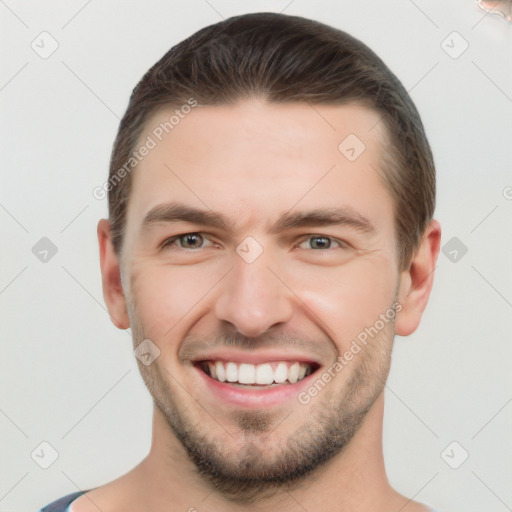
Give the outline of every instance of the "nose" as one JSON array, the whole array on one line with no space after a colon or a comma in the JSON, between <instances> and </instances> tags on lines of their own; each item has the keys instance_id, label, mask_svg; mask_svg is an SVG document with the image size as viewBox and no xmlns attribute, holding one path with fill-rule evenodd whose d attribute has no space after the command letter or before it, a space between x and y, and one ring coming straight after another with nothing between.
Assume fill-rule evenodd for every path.
<instances>
[{"instance_id":1,"label":"nose","mask_svg":"<svg viewBox=\"0 0 512 512\"><path fill-rule=\"evenodd\" d=\"M247 337L258 337L278 324L289 322L293 315L293 293L284 283L279 273L263 254L255 261L248 263L236 254L232 269L223 280L221 289L214 308L216 317L221 321L230 323L238 332Z\"/></svg>"}]
</instances>

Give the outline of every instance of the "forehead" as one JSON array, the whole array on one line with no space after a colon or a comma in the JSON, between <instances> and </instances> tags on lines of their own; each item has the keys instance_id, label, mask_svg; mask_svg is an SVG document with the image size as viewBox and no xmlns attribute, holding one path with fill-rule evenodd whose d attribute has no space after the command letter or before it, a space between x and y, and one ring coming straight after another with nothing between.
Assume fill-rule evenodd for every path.
<instances>
[{"instance_id":1,"label":"forehead","mask_svg":"<svg viewBox=\"0 0 512 512\"><path fill-rule=\"evenodd\" d=\"M382 220L391 214L391 200L377 171L381 166L380 157L386 138L378 113L366 107L355 105L311 105L304 103L269 104L258 100L248 100L234 105L200 106L182 111L176 107L161 109L147 120L139 145L146 143L151 148L132 173L133 185L128 208L128 224L141 219L152 208L165 202L178 201L224 213L241 225L265 219L275 221L280 212L301 207L348 207L359 211L366 210L369 215Z\"/></svg>"}]
</instances>

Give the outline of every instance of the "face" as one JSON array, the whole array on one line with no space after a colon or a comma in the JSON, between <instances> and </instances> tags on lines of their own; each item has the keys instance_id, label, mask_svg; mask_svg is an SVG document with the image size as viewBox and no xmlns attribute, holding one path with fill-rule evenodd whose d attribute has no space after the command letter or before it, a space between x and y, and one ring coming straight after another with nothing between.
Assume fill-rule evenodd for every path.
<instances>
[{"instance_id":1,"label":"face","mask_svg":"<svg viewBox=\"0 0 512 512\"><path fill-rule=\"evenodd\" d=\"M233 105L197 107L151 150L134 172L122 257L122 278L135 347L146 338L159 349L159 356L149 365L138 364L156 405L165 416L168 428L184 447L200 473L225 494L248 497L284 485L293 485L337 455L351 439L382 389L387 376L394 332L393 310L399 284L392 201L378 173L385 136L374 127L380 118L373 111L356 105L312 107L302 103L271 105L254 100ZM352 133L366 145L364 151L354 160L352 152L339 144ZM160 111L148 121L142 141L173 111Z\"/></svg>"}]
</instances>

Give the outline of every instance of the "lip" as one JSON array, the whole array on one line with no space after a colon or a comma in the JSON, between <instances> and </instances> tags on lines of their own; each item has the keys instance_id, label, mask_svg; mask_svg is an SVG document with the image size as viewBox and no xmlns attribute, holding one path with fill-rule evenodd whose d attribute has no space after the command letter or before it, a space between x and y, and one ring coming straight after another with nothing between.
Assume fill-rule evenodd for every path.
<instances>
[{"instance_id":1,"label":"lip","mask_svg":"<svg viewBox=\"0 0 512 512\"><path fill-rule=\"evenodd\" d=\"M270 350L254 352L235 351L228 349L220 349L211 352L205 353L194 359L193 363L196 364L203 361L217 361L241 363L258 364L283 361L286 362L298 362L307 363L317 368L322 364L315 359L305 354L295 353L290 353L290 351L284 351Z\"/></svg>"},{"instance_id":2,"label":"lip","mask_svg":"<svg viewBox=\"0 0 512 512\"><path fill-rule=\"evenodd\" d=\"M239 407L249 408L253 409L258 408L266 408L281 405L291 400L295 400L298 394L301 390L309 385L312 378L316 372L315 371L300 381L293 384L281 384L270 387L266 387L251 389L238 387L226 382L221 382L209 376L198 365L194 363L193 368L198 375L205 389L207 394L213 395L214 399ZM225 359L229 361L237 362L237 360L231 359ZM259 362L269 362L268 358ZM288 359L281 359L297 361L297 359ZM249 362L247 358L243 361ZM304 362L308 362L307 358Z\"/></svg>"}]
</instances>

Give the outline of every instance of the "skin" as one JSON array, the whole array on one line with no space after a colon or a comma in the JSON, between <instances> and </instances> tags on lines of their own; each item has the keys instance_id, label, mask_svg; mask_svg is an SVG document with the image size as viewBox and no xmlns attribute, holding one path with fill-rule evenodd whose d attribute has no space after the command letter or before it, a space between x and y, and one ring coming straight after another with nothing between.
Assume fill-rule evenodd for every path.
<instances>
[{"instance_id":1,"label":"skin","mask_svg":"<svg viewBox=\"0 0 512 512\"><path fill-rule=\"evenodd\" d=\"M149 455L129 473L80 497L73 504L73 512L110 511L166 512L170 510L253 511L277 508L283 512L298 510L352 511L425 511L430 509L397 493L387 481L382 451L383 387L388 373L394 333L404 336L416 331L430 294L441 235L439 222L431 221L407 270L399 271L392 199L377 172L386 138L377 113L358 105L312 107L304 103L272 105L256 99L229 105L195 108L147 155L134 172L122 255L113 252L108 221L103 219L97 224L104 297L113 323L121 329L132 328L135 346L147 337L160 349L160 355L150 366L138 365L155 403L152 446ZM397 301L401 305L396 317L306 405L293 398L274 406L242 408L217 397L192 363L193 357L206 346L225 350L224 339L247 342L243 349L247 354L275 350L305 353L320 365L319 376L349 349L352 340ZM285 456L291 439L302 439L307 447L325 433L322 423L334 424L348 418L343 446L296 485L273 488L266 493L247 488L246 499L200 473L170 425L176 412L205 442L223 446L218 458L232 468L249 461L248 471L268 470ZM340 206L369 219L374 231L362 232L348 225L310 225L273 233L270 228L283 213ZM223 214L233 224L229 230L182 222L161 222L142 228L142 220L153 206L172 201ZM363 140L367 149L352 163L337 149L340 142L351 132ZM248 235L254 238L264 251L251 264L235 251ZM179 239L162 249L161 244L171 236L198 232L205 238L192 241L199 247L191 249ZM159 111L148 121L141 140L170 115L172 109ZM330 248L315 248L319 237L332 237ZM236 343L227 350L242 350Z\"/></svg>"}]
</instances>

